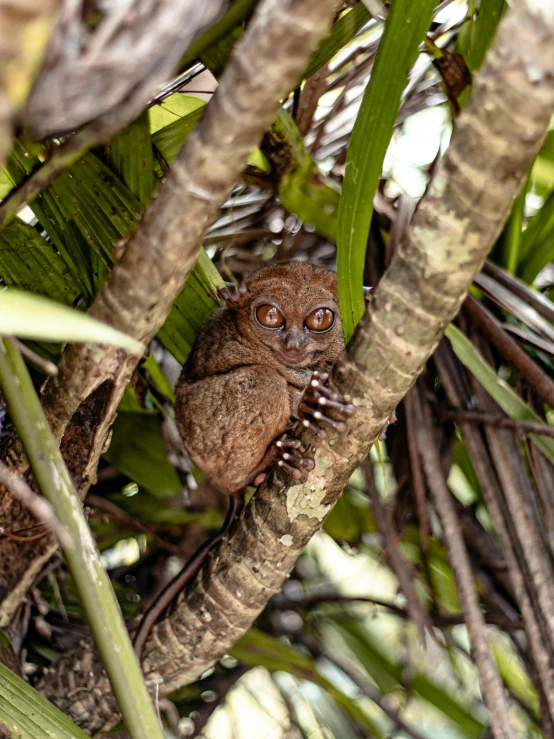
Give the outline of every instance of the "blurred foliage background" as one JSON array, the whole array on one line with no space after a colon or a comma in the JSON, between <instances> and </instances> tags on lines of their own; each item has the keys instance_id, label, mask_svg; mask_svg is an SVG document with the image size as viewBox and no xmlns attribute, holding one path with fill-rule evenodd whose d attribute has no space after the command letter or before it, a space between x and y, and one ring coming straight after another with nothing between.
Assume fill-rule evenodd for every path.
<instances>
[{"instance_id":1,"label":"blurred foliage background","mask_svg":"<svg viewBox=\"0 0 554 739\"><path fill-rule=\"evenodd\" d=\"M281 594L274 597L256 624L225 658L198 681L159 706L169 736L203 736L210 739L347 739L365 736L452 739L488 737L487 717L453 576L431 495L420 426L427 423L440 473L453 498L470 557L491 644L508 695L512 722L522 737L554 737L543 687L529 649L526 617L507 570L520 567L538 622L553 612L551 547L553 531L554 431L548 424L554 403L554 307L550 298L554 280L554 130L547 138L490 259L422 378L397 410L398 420L354 475L319 535L311 542ZM504 0L448 0L422 8L395 0L397 22L384 5L374 17L362 2L344 5L325 39L207 235L200 260L128 388L95 484L84 505L126 618L132 619L223 519L226 502L190 464L174 426L173 386L197 334L216 306L215 289L222 279L233 282L272 260L308 260L338 270L346 334L365 307L354 285L361 272L365 285L376 286L400 241L471 90L472 74L482 63L504 9ZM182 62L187 81L176 93L170 85L135 122L106 144L86 151L14 212L12 190L32 178L63 140L34 143L22 132L0 177L0 282L85 311L115 262L118 244L132 230L162 181L185 138L197 124L255 3L234 1L225 33L198 45L200 52ZM79 640L86 627L74 584L58 554L42 572L6 634L31 685L49 663ZM365 183L367 227L349 237L356 184L345 165L352 162ZM513 557L506 557L491 506L508 511ZM36 341L28 343L38 355L56 362L60 346ZM424 26L418 37L402 19L413 11ZM383 39L384 21L400 29L387 45ZM408 77L390 71L400 52ZM41 366L33 368L37 388L42 381ZM542 633L546 653L554 649Z\"/></svg>"}]
</instances>

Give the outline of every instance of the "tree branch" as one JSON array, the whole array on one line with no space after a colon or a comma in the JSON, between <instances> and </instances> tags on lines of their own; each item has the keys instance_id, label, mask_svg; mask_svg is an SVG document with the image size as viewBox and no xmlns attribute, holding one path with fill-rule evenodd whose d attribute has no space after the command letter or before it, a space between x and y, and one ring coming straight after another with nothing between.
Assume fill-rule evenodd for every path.
<instances>
[{"instance_id":1,"label":"tree branch","mask_svg":"<svg viewBox=\"0 0 554 739\"><path fill-rule=\"evenodd\" d=\"M485 425L490 425L497 428L511 429L521 435L529 435L536 434L554 438L554 427L545 425L544 423L525 421L517 421L501 415L496 415L488 414L477 411L455 411L447 410L440 413L440 420L450 422L454 421L458 423L469 422Z\"/></svg>"},{"instance_id":2,"label":"tree branch","mask_svg":"<svg viewBox=\"0 0 554 739\"><path fill-rule=\"evenodd\" d=\"M536 667L537 686L541 697L541 705L548 714L543 719L551 721L554 714L554 676L551 669L554 657L554 646L547 623L542 613L533 576L525 565L525 558L522 553L528 543L522 543L528 531L520 532L519 518L513 519L503 493L494 459L483 442L481 431L475 424L461 422L461 429L464 441L470 453L485 501L501 543L503 557L506 563L513 592L521 614L532 657ZM451 354L443 344L434 357L450 403L458 408L464 408L468 403L462 389L465 385L453 370ZM540 587L545 587L542 581Z\"/></svg>"},{"instance_id":3,"label":"tree branch","mask_svg":"<svg viewBox=\"0 0 554 739\"><path fill-rule=\"evenodd\" d=\"M171 76L184 53L201 30L212 23L226 6L225 0L198 2L194 0L135 0L107 5L99 23L92 30L82 17L82 4L63 0L59 21L49 41L45 63L23 111L24 122L41 138L65 133L113 112L123 104L132 121L146 106L157 90Z\"/></svg>"},{"instance_id":4,"label":"tree branch","mask_svg":"<svg viewBox=\"0 0 554 739\"><path fill-rule=\"evenodd\" d=\"M237 48L199 126L188 138L158 196L127 243L126 250L92 306L90 315L148 343L161 327L197 258L204 232L213 221L252 152L275 117L282 98L286 96L307 64L309 55L328 28L336 6L336 0L264 0ZM77 488L82 497L92 481L123 391L136 365L136 358L109 347L79 344L66 347L57 376L47 383L42 395L43 406L54 435L60 446ZM0 611L0 623L7 621L29 586L29 580L53 551L52 538L46 537L35 544L24 560L0 541L0 585L6 597ZM20 529L26 521L13 507L13 498L6 494L0 503L0 511L11 524L16 514ZM17 442L6 453L11 466L21 472L26 469L26 460Z\"/></svg>"},{"instance_id":5,"label":"tree branch","mask_svg":"<svg viewBox=\"0 0 554 739\"><path fill-rule=\"evenodd\" d=\"M440 455L433 436L431 415L428 408L416 394L415 398L416 416L420 436L418 447L427 479L441 523L445 543L456 582L456 587L470 637L472 653L478 668L485 703L491 715L490 725L494 739L515 739L515 733L509 717L509 711L502 682L486 634L485 619L481 609L469 558L452 498L440 465Z\"/></svg>"},{"instance_id":6,"label":"tree branch","mask_svg":"<svg viewBox=\"0 0 554 739\"><path fill-rule=\"evenodd\" d=\"M205 566L181 603L154 629L144 651L143 666L150 680L159 684L162 696L196 679L245 632L273 594L279 590L309 540L320 527L356 466L362 461L390 413L413 384L459 306L472 279L501 230L514 198L544 138L554 107L554 14L534 0L518 0L504 18L482 71L477 75L471 101L460 116L449 148L402 244L401 244L347 350L334 369L336 387L351 395L358 409L343 439L330 434L324 443L307 436L314 449L315 468L305 483L288 486L277 473L272 485L263 486L248 505L231 538L220 547L217 557ZM58 661L40 685L43 692L73 718L92 729L98 724L88 722L94 712L106 718L106 707L114 704L102 686L101 677L83 666L91 656L90 647L83 647ZM68 686L87 686L87 692L72 698Z\"/></svg>"}]
</instances>

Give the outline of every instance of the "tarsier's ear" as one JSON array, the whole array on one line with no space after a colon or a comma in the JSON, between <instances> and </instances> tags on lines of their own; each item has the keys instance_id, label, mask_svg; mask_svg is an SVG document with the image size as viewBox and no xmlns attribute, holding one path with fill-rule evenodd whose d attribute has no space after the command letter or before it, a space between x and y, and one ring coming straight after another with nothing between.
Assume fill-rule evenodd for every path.
<instances>
[{"instance_id":1,"label":"tarsier's ear","mask_svg":"<svg viewBox=\"0 0 554 739\"><path fill-rule=\"evenodd\" d=\"M237 309L241 307L246 303L249 292L245 285L238 285L235 283L226 283L224 287L218 288L218 297L228 308Z\"/></svg>"}]
</instances>

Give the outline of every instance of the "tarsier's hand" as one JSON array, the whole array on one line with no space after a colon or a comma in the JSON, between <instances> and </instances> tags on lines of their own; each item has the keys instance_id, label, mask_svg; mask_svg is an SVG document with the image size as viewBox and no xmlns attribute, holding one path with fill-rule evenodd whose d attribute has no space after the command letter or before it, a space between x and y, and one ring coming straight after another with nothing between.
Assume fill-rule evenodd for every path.
<instances>
[{"instance_id":1,"label":"tarsier's hand","mask_svg":"<svg viewBox=\"0 0 554 739\"><path fill-rule=\"evenodd\" d=\"M327 409L333 409L334 414L345 417L351 417L355 411L354 406L348 402L348 398L341 395L322 385L329 377L328 373L315 371L299 401L297 414L301 424L315 433L322 439L327 433L316 424L325 423L339 432L346 431L346 424L327 415ZM272 444L271 450L274 463L283 469L295 480L301 480L303 472L314 469L315 464L313 459L302 457L301 452L305 451L302 441L285 433ZM266 479L266 473L261 473L256 478L253 484L258 485Z\"/></svg>"},{"instance_id":2,"label":"tarsier's hand","mask_svg":"<svg viewBox=\"0 0 554 739\"><path fill-rule=\"evenodd\" d=\"M308 428L321 438L325 438L326 432L317 424L325 424L342 433L346 430L346 424L341 420L337 420L328 415L327 410L331 408L336 416L348 418L355 413L355 407L349 402L350 398L339 394L324 385L329 377L328 373L315 371L299 403L299 420L304 427Z\"/></svg>"}]
</instances>

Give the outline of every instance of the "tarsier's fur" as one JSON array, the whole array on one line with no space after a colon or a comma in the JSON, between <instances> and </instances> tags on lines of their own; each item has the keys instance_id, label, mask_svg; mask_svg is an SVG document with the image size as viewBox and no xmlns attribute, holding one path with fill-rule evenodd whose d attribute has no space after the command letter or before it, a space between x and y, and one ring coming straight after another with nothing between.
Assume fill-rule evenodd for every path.
<instances>
[{"instance_id":1,"label":"tarsier's fur","mask_svg":"<svg viewBox=\"0 0 554 739\"><path fill-rule=\"evenodd\" d=\"M204 328L184 368L177 387L176 417L179 431L192 460L223 493L234 495L251 483L259 473L271 465L271 443L293 425L298 416L298 403L314 370L327 370L335 363L344 345L338 309L336 274L302 261L264 267L246 278L243 284L249 291L233 306L218 310ZM270 331L259 325L254 316L255 308L265 302L276 303L286 318L284 331ZM304 329L305 316L315 307L326 306L336 314L335 323L328 332L317 335ZM294 362L287 360L290 354L285 347L289 331L295 331L297 352Z\"/></svg>"}]
</instances>

